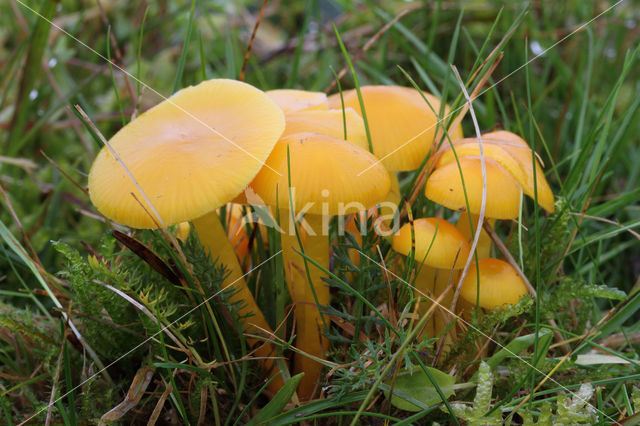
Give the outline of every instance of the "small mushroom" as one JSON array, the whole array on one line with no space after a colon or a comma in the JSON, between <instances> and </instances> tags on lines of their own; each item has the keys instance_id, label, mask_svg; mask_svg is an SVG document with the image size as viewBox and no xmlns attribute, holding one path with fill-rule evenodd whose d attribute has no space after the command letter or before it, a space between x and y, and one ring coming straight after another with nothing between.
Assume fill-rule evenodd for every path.
<instances>
[{"instance_id":1,"label":"small mushroom","mask_svg":"<svg viewBox=\"0 0 640 426\"><path fill-rule=\"evenodd\" d=\"M382 201L387 193L390 185L388 173L373 155L358 146L330 136L314 133L298 133L281 138L262 169L251 184L251 188L269 205L280 209L280 218L283 230L282 245L285 273L291 296L296 306L296 348L323 360L329 343L322 333L324 321L314 296L314 290L319 306L327 306L330 301L329 287L323 281L324 273L309 262L310 284L308 281L303 257L294 251L300 248L293 227L293 219L297 214L304 213L304 223L309 227L299 226L306 231L304 253L324 268L329 269L329 246L328 223L331 216L349 214L363 210ZM294 366L295 372L305 371L305 375L300 383L299 396L304 400L312 397L323 365L305 355L296 354ZM366 174L358 175L361 171L371 166ZM291 181L291 201L289 187L289 174ZM288 168L287 149L290 159Z\"/></svg>"},{"instance_id":2,"label":"small mushroom","mask_svg":"<svg viewBox=\"0 0 640 426\"><path fill-rule=\"evenodd\" d=\"M243 278L243 272L215 210L240 193L258 172L284 129L284 116L280 108L261 91L245 83L223 79L214 79L184 89L144 113L124 127L111 138L109 145L126 167L128 174L106 146L101 150L92 166L89 176L89 193L92 202L101 213L116 222L135 228L157 228L191 220L199 238L211 255L227 267L229 274L221 287L234 286L230 303L242 302L239 313L247 333L262 334L261 329L271 331ZM273 357L276 348L258 339L246 338L250 345L259 345L255 355L261 357ZM279 375L271 383L270 390L277 391L284 382ZM265 358L262 362L265 369L272 370L274 360Z\"/></svg>"},{"instance_id":3,"label":"small mushroom","mask_svg":"<svg viewBox=\"0 0 640 426\"><path fill-rule=\"evenodd\" d=\"M496 131L482 135L483 150L485 157L494 160L510 173L522 188L525 195L535 199L535 192L532 151L528 144L516 134L506 131ZM536 160L536 176L538 203L551 214L554 210L554 196L547 182L538 160ZM460 158L471 156L476 157L480 155L479 146L476 138L466 138L454 142L455 153ZM456 161L451 146L443 146L439 154L436 170L445 165Z\"/></svg>"},{"instance_id":4,"label":"small mushroom","mask_svg":"<svg viewBox=\"0 0 640 426\"><path fill-rule=\"evenodd\" d=\"M490 310L498 309L505 304L517 304L520 298L527 294L527 289L524 282L513 267L506 262L498 259L490 258L486 258L478 261L478 269L474 263L469 267L468 274L462 284L460 296L467 302L473 306L477 305L483 308ZM478 279L477 268L480 274Z\"/></svg>"},{"instance_id":5,"label":"small mushroom","mask_svg":"<svg viewBox=\"0 0 640 426\"><path fill-rule=\"evenodd\" d=\"M404 225L400 229L394 236L392 246L395 251L408 257L414 249L414 259L423 264L416 277L414 287L414 297L418 299L423 298L425 294L435 300L442 294L449 284L451 272L463 268L470 251L470 247L466 239L455 226L443 219L437 218L420 218ZM447 311L439 309L435 312L433 321L427 322L426 331L432 338L438 335L447 327L449 315ZM439 304L449 309L453 300L454 290L448 293ZM419 312L424 313L433 302L428 301L420 304ZM457 281L454 274L453 283ZM414 243L412 239L412 227L413 231Z\"/></svg>"},{"instance_id":6,"label":"small mushroom","mask_svg":"<svg viewBox=\"0 0 640 426\"><path fill-rule=\"evenodd\" d=\"M448 208L455 210L465 209L467 198L470 212L477 215L480 213L483 183L481 158L473 156L459 158L459 168L457 162L451 162L433 171L426 183L425 190L426 197ZM518 217L521 187L507 170L496 161L490 158L485 158L487 186L485 212L486 217L498 219L513 219ZM464 187L461 177L461 173L464 179Z\"/></svg>"}]
</instances>

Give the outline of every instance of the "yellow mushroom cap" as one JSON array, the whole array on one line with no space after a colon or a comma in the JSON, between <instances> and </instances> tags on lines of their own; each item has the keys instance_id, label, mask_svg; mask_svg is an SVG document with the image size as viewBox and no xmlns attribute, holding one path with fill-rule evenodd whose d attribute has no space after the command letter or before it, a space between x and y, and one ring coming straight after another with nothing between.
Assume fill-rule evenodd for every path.
<instances>
[{"instance_id":1,"label":"yellow mushroom cap","mask_svg":"<svg viewBox=\"0 0 640 426\"><path fill-rule=\"evenodd\" d=\"M460 171L456 162L449 163L435 170L430 176L426 183L425 192L426 197L448 208L456 210L466 208L465 195L460 174L461 169L468 198L470 213L479 214L481 205L483 180L481 162L480 157L464 157L459 159ZM485 213L486 218L503 219L513 219L518 217L520 193L521 188L508 171L495 161L490 158L485 158L487 185Z\"/></svg>"},{"instance_id":2,"label":"yellow mushroom cap","mask_svg":"<svg viewBox=\"0 0 640 426\"><path fill-rule=\"evenodd\" d=\"M494 160L510 173L520 185L526 184L527 178L525 173L519 162L515 159L506 151L496 145L483 143L483 151L485 158L490 158ZM455 162L455 154L459 158L470 156L475 156L479 157L481 155L479 146L476 138L466 138L455 142L453 149L448 144L447 149L443 150L441 155L435 167L436 169L443 166L448 163Z\"/></svg>"},{"instance_id":3,"label":"yellow mushroom cap","mask_svg":"<svg viewBox=\"0 0 640 426\"><path fill-rule=\"evenodd\" d=\"M431 267L443 269L462 269L470 252L470 246L462 234L454 226L444 219L436 218L421 218L413 221L415 240L415 260ZM392 246L395 251L408 256L412 248L412 240L411 223L405 223L394 236Z\"/></svg>"},{"instance_id":4,"label":"yellow mushroom cap","mask_svg":"<svg viewBox=\"0 0 640 426\"><path fill-rule=\"evenodd\" d=\"M221 206L242 191L258 172L284 129L284 116L280 108L261 91L245 83L233 80L217 79L203 82L196 86L185 88L141 115L123 128L111 138L110 145L136 180L165 224L169 225L197 218ZM119 223L136 228L156 228L155 216L137 187L108 149L104 147L97 156L89 175L89 193L92 202L103 215Z\"/></svg>"},{"instance_id":5,"label":"yellow mushroom cap","mask_svg":"<svg viewBox=\"0 0 640 426\"><path fill-rule=\"evenodd\" d=\"M286 126L282 137L297 133L310 132L324 134L340 139L344 139L344 125L346 120L347 139L346 140L359 146L364 149L368 150L368 142L363 119L351 108L345 108L343 117L343 111L338 109L326 110L309 110L293 112L286 115Z\"/></svg>"},{"instance_id":6,"label":"yellow mushroom cap","mask_svg":"<svg viewBox=\"0 0 640 426\"><path fill-rule=\"evenodd\" d=\"M460 294L463 299L475 306L478 293L477 285L479 281L479 306L486 309L494 309L506 304L515 305L521 297L528 293L524 282L518 275L514 268L507 263L501 260L492 258L488 258L478 261L478 269L474 263L469 267L468 274L462 284ZM480 271L480 277L478 282L477 269Z\"/></svg>"},{"instance_id":7,"label":"yellow mushroom cap","mask_svg":"<svg viewBox=\"0 0 640 426\"><path fill-rule=\"evenodd\" d=\"M276 206L276 192L280 209L289 209L289 201L287 155L287 147L289 148L291 183L296 212L302 210L311 214L325 214L332 215L353 213L370 207L384 200L389 190L390 184L388 173L372 154L354 144L326 135L311 133L300 133L281 138L266 162L267 167L263 167L250 186L268 205Z\"/></svg>"},{"instance_id":8,"label":"yellow mushroom cap","mask_svg":"<svg viewBox=\"0 0 640 426\"><path fill-rule=\"evenodd\" d=\"M298 111L307 110L325 110L328 108L327 103L327 97L325 93L291 89L277 89L265 92L269 98L273 100L282 110L286 114Z\"/></svg>"},{"instance_id":9,"label":"yellow mushroom cap","mask_svg":"<svg viewBox=\"0 0 640 426\"><path fill-rule=\"evenodd\" d=\"M360 90L362 95L369 128L371 133L374 155L380 158L386 168L390 171L403 171L417 169L430 150L437 128L437 114L440 108L440 101L437 97L425 92L424 95L436 112L434 113L418 91L413 88L394 86L362 86ZM345 107L352 107L360 115L361 109L356 90L342 91ZM340 93L329 96L328 100L330 108L341 108ZM457 139L462 137L462 132L460 127L450 131L451 139ZM445 116L449 113L449 108L445 107Z\"/></svg>"},{"instance_id":10,"label":"yellow mushroom cap","mask_svg":"<svg viewBox=\"0 0 640 426\"><path fill-rule=\"evenodd\" d=\"M527 142L514 133L507 131L497 131L488 133L482 135L483 140L496 144L511 155L521 166L525 173L525 181L521 183L524 193L530 197L535 199L535 189L533 171L532 151ZM554 210L554 195L546 179L537 158L535 163L538 203L551 214Z\"/></svg>"}]
</instances>

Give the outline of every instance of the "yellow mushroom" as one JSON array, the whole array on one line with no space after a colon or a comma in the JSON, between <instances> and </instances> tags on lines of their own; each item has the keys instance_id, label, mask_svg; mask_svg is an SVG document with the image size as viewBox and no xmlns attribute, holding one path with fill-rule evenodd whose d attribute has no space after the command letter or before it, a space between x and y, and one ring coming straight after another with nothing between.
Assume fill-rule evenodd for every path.
<instances>
[{"instance_id":1,"label":"yellow mushroom","mask_svg":"<svg viewBox=\"0 0 640 426\"><path fill-rule=\"evenodd\" d=\"M296 346L301 350L323 360L329 343L322 333L324 322L313 295L314 290L320 306L328 305L330 300L329 288L322 279L323 273L309 262L309 271L313 290L307 280L303 257L294 251L300 249L293 227L292 217L303 212L305 224L299 227L306 230L305 254L329 270L329 239L327 231L330 216L348 214L363 210L382 201L389 190L389 178L387 172L370 153L355 145L327 135L312 133L299 133L281 138L263 168L251 184L251 188L269 205L279 208L282 229L282 247L287 281L292 298L296 306ZM295 354L295 372L305 371L305 375L300 384L299 395L304 400L312 397L322 368L321 364L304 355ZM288 177L290 173L293 212L291 208ZM359 171L373 166L367 174L358 176ZM287 160L287 147L290 155L290 169Z\"/></svg>"},{"instance_id":2,"label":"yellow mushroom","mask_svg":"<svg viewBox=\"0 0 640 426\"><path fill-rule=\"evenodd\" d=\"M438 127L438 116L441 104L440 99L428 93L422 92L429 104L425 100L420 92L413 88L397 86L361 86L360 90L370 132L373 153L389 171L394 191L386 201L398 203L400 199L399 183L396 172L413 170L419 167L432 148ZM355 89L342 92L345 108L352 108L359 114L363 114L357 93ZM342 103L340 93L328 96L329 108L342 108ZM461 126L448 131L452 140L462 138ZM381 209L381 216L388 220L395 214L395 210ZM444 115L449 114L449 107L445 105Z\"/></svg>"},{"instance_id":3,"label":"yellow mushroom","mask_svg":"<svg viewBox=\"0 0 640 426\"><path fill-rule=\"evenodd\" d=\"M444 219L436 218L421 218L413 221L413 231L414 241L412 245L412 224L406 222L394 236L392 247L398 253L407 256L414 250L414 259L423 264L419 271L414 284L414 296L418 299L425 299L425 294L435 300L443 293L449 283L451 272L463 268L471 249L466 239L454 226ZM432 337L439 335L449 323L444 319L449 318L447 310L438 309L434 313L433 320L428 321L425 331ZM448 293L440 302L441 306L449 309L453 300L454 290ZM419 312L424 313L433 302L429 301L420 303ZM456 274L453 274L453 282L456 283Z\"/></svg>"},{"instance_id":4,"label":"yellow mushroom","mask_svg":"<svg viewBox=\"0 0 640 426\"><path fill-rule=\"evenodd\" d=\"M136 228L155 228L191 220L204 247L228 269L229 274L221 286L233 286L234 290L229 302L242 302L239 313L247 333L262 335L261 329L271 331L243 278L243 273L215 210L241 192L259 171L284 129L284 116L280 108L261 91L245 83L232 80L218 79L203 82L196 86L185 88L141 115L114 135L108 143L128 169L128 173L105 146L98 154L89 174L89 193L92 202L102 214L118 223ZM273 346L258 339L248 338L249 345L259 345L255 355L262 357L272 357L276 351ZM277 391L284 381L278 376L271 383L270 390ZM262 360L265 369L272 370L273 359Z\"/></svg>"},{"instance_id":5,"label":"yellow mushroom","mask_svg":"<svg viewBox=\"0 0 640 426\"><path fill-rule=\"evenodd\" d=\"M478 215L480 213L483 183L483 177L480 157L463 157L459 159L459 167L457 162L450 162L436 169L428 179L425 188L426 197L448 208L455 210L466 209L465 194L465 188L468 200L470 213ZM515 219L519 214L520 186L510 173L497 162L490 158L485 158L486 174L486 184L487 182L485 213L486 217L498 219ZM464 179L464 188L463 186L460 171Z\"/></svg>"},{"instance_id":6,"label":"yellow mushroom","mask_svg":"<svg viewBox=\"0 0 640 426\"><path fill-rule=\"evenodd\" d=\"M501 260L492 258L486 258L478 262L478 269L473 263L469 269L468 274L462 284L460 296L467 302L473 306L477 305L483 308L491 310L499 308L505 304L517 304L520 298L527 294L527 289L525 284L513 267L507 263ZM479 279L477 273L477 268L480 272Z\"/></svg>"}]
</instances>

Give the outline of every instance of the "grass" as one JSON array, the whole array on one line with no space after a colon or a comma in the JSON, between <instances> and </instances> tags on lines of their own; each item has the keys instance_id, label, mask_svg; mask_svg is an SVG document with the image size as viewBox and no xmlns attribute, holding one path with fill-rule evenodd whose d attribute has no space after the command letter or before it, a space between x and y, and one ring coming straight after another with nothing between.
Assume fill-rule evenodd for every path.
<instances>
[{"instance_id":1,"label":"grass","mask_svg":"<svg viewBox=\"0 0 640 426\"><path fill-rule=\"evenodd\" d=\"M436 339L416 340L421 318L412 317L415 302L410 286L417 262L396 256L385 239L336 237L331 271L326 271L333 303L325 309L331 346L323 398L300 405L289 403L296 378L270 402L256 361L237 332L239 318L220 284L225 271L206 255L192 234L178 253L159 231L136 231L131 236L153 252L126 249L111 234L118 227L96 213L84 191L88 169L103 143L74 107L78 104L107 139L134 116L177 90L207 78L238 78L261 2L219 3L190 1L152 3L44 1L35 3L12 0L0 4L0 196L0 423L17 424L25 420L70 425L92 423L111 410L117 421L138 424L153 419L182 424L292 424L306 421L324 425L380 421L401 424L482 422L481 411L518 424L529 418L591 422L636 424L640 401L638 356L640 348L639 142L640 23L633 0L609 5L594 1L570 1L548 7L542 2L471 2L463 9L455 2L304 1L268 4L247 64L245 81L264 90L286 87L324 91L346 65L349 70L333 90L376 84L416 85L445 99L454 111L466 102L451 65L455 65L470 94L479 80L487 78L472 106L481 131L505 128L525 137L545 162L544 172L556 196L556 213L548 215L525 197L519 222L500 222L496 228L538 293L503 311L474 317L448 355L436 357ZM279 354L289 358L294 350L293 322L276 232L268 231L267 240L249 224L251 266L261 266L246 277L276 334ZM410 207L410 218L439 215L452 220L458 215L427 200L420 192ZM587 382L595 389L586 396L593 410L565 402ZM428 383L397 384L395 378L410 371L426 373ZM418 172L400 173L401 192L409 200ZM384 395L390 392L419 408L415 413L400 408ZM454 393L429 368L455 376ZM57 25L97 51L101 57L58 30ZM470 115L463 120L464 135L475 134ZM350 261L349 248L361 251L359 267ZM154 374L144 390L139 379L149 368ZM375 34L399 14L406 13L385 31ZM53 26L36 16L26 5L53 21ZM477 374L482 361L492 374ZM459 406L475 407L464 415ZM309 257L308 268L319 266Z\"/></svg>"}]
</instances>

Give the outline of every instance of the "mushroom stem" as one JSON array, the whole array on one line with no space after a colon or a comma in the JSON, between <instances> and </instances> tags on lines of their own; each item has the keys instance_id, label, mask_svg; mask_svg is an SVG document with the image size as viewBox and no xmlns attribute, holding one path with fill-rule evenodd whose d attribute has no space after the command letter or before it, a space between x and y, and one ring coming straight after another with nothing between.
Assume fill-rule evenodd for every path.
<instances>
[{"instance_id":1,"label":"mushroom stem","mask_svg":"<svg viewBox=\"0 0 640 426\"><path fill-rule=\"evenodd\" d=\"M216 212L214 211L192 221L201 243L212 257L225 266L229 274L221 285L223 289L234 287L228 301L239 306L238 315L241 319L244 333L255 335L266 335L267 339L273 334L271 328L264 317L244 279L244 273L240 265L230 242ZM270 377L278 375L269 384L268 389L275 394L284 384L282 376L274 365L274 359L276 352L274 345L257 338L247 337L246 341L251 346L259 345L255 350L255 356L261 358L262 368L269 373Z\"/></svg>"},{"instance_id":2,"label":"mushroom stem","mask_svg":"<svg viewBox=\"0 0 640 426\"><path fill-rule=\"evenodd\" d=\"M436 298L435 292L436 276L436 269L426 265L420 265L420 268L417 273L414 283L413 293L416 300L420 300L417 311L421 316L426 313ZM434 312L418 335L418 339L422 339L426 334L430 337L434 337L435 326L434 325L434 320L435 312Z\"/></svg>"},{"instance_id":3,"label":"mushroom stem","mask_svg":"<svg viewBox=\"0 0 640 426\"><path fill-rule=\"evenodd\" d=\"M429 308L440 296L447 289L449 282L449 272L443 269L439 269L423 265L417 275L414 287L414 297L423 299L419 306L418 311L421 315L427 312ZM423 330L420 332L419 337L421 340L427 333L430 338L435 338L445 330L451 320L449 312L453 299L453 292L450 290L438 304L439 306L433 310L432 317L428 319ZM445 345L452 340L448 332L445 338Z\"/></svg>"},{"instance_id":4,"label":"mushroom stem","mask_svg":"<svg viewBox=\"0 0 640 426\"><path fill-rule=\"evenodd\" d=\"M298 389L298 395L303 400L308 400L313 396L323 365L307 355L323 359L330 343L323 335L323 318L318 306L325 306L329 304L330 298L329 286L321 279L323 275L320 269L309 263L308 268L311 283L308 282L304 258L294 250L299 250L299 246L290 212L282 210L280 215L283 226L282 243L282 248L286 279L295 308L296 322L296 348L305 353L295 353L294 373L305 372ZM312 232L306 232L304 246L304 254L325 268L329 270L329 242L328 235L324 235L322 226L323 216L308 214L304 217Z\"/></svg>"},{"instance_id":5,"label":"mushroom stem","mask_svg":"<svg viewBox=\"0 0 640 426\"><path fill-rule=\"evenodd\" d=\"M479 216L475 214L469 214L465 212L462 212L457 222L456 227L464 236L468 241L473 241L473 233L477 227ZM483 228L480 235L476 249L477 250L478 260L490 257L492 243L492 239L485 229ZM492 228L495 223L495 219L485 218L485 223L487 227ZM473 229L470 228L469 216L470 216Z\"/></svg>"}]
</instances>

